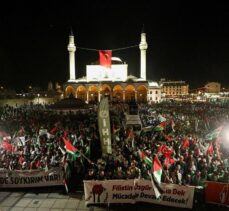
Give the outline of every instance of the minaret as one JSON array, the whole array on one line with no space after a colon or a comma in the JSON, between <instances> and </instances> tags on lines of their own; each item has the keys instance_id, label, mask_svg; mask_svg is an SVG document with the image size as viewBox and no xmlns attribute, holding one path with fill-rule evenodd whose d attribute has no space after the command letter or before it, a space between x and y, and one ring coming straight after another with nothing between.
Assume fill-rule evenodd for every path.
<instances>
[{"instance_id":1,"label":"minaret","mask_svg":"<svg viewBox=\"0 0 229 211\"><path fill-rule=\"evenodd\" d=\"M141 51L140 62L141 60L140 67L140 78L143 78L141 79L146 80L146 51L148 47L146 40L146 33L144 31L144 25L142 30L141 37L141 41L139 45L140 53Z\"/></svg>"},{"instance_id":2,"label":"minaret","mask_svg":"<svg viewBox=\"0 0 229 211\"><path fill-rule=\"evenodd\" d=\"M70 75L69 73L69 80L67 81L75 81L76 77L75 76L75 55L76 47L74 41L74 36L72 30L71 31L69 37L68 52L69 50L69 69L70 73L69 71Z\"/></svg>"}]
</instances>

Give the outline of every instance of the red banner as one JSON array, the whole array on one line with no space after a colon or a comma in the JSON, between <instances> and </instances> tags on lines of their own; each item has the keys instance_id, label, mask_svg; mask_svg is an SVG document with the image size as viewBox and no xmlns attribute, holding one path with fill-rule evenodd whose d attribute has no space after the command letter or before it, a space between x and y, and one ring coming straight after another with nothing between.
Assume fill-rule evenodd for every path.
<instances>
[{"instance_id":1,"label":"red banner","mask_svg":"<svg viewBox=\"0 0 229 211\"><path fill-rule=\"evenodd\" d=\"M206 203L211 203L218 204L222 205L229 206L229 183L225 183L211 182L207 182L207 186L205 190L205 199Z\"/></svg>"},{"instance_id":2,"label":"red banner","mask_svg":"<svg viewBox=\"0 0 229 211\"><path fill-rule=\"evenodd\" d=\"M112 51L110 50L101 50L99 51L100 61L100 65L107 67L108 67L110 68L112 63L111 60L112 55Z\"/></svg>"}]
</instances>

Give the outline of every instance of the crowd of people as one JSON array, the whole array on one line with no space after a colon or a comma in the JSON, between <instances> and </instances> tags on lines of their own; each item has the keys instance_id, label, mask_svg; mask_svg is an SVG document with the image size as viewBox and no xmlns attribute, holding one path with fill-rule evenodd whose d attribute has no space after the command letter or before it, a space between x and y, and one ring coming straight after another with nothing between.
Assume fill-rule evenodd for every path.
<instances>
[{"instance_id":1,"label":"crowd of people","mask_svg":"<svg viewBox=\"0 0 229 211\"><path fill-rule=\"evenodd\" d=\"M125 126L125 116L128 112L129 108L128 104L120 104L110 103L110 114L112 137L112 154L102 154L100 145L97 114L98 105L85 110L62 112L51 110L44 105L34 105L15 107L5 106L0 108L0 169L17 170L48 169L54 167L61 167L68 161L72 171L68 177L76 178L80 181L85 179L89 180L122 179L128 179L139 178L150 179L150 168L141 158L138 154L143 153L151 160L157 155L163 167L162 182L185 185L203 186L206 180L229 183L229 149L225 143L228 139L220 135L229 120L229 106L209 103L197 103L177 102L170 103L164 102L152 105L138 104L138 112L142 122L142 131L136 131L131 127ZM69 140L79 153L74 157L66 151L63 139Z\"/></svg>"}]
</instances>

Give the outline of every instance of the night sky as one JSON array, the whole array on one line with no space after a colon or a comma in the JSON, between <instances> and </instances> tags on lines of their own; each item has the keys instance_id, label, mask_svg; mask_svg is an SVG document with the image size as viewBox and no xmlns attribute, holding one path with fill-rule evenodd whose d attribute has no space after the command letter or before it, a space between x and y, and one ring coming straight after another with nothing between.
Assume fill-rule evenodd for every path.
<instances>
[{"instance_id":1,"label":"night sky","mask_svg":"<svg viewBox=\"0 0 229 211\"><path fill-rule=\"evenodd\" d=\"M147 79L157 81L163 78L174 80L184 80L189 83L191 89L203 86L207 81L216 81L221 82L223 86L229 87L229 7L219 1L208 2L194 1L149 1L143 0L135 2L131 1L91 0L75 1L35 1L19 1L0 7L0 85L21 91L30 85L39 86L47 90L48 81L63 83L69 79L69 61L67 48L69 31L72 26L75 37L76 46L99 49L115 49L139 44L141 31L144 23L148 43L147 58ZM138 47L126 50L113 52L113 56L119 57L128 64L128 72L139 77L140 71L140 52ZM76 49L76 73L77 77L85 76L86 65L96 61L98 57L98 52Z\"/></svg>"}]
</instances>

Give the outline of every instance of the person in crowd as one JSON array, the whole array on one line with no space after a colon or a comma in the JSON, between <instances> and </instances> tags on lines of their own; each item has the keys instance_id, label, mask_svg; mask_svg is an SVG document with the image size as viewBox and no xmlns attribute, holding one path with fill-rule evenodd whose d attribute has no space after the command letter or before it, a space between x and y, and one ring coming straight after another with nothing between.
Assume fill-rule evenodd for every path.
<instances>
[{"instance_id":1,"label":"person in crowd","mask_svg":"<svg viewBox=\"0 0 229 211\"><path fill-rule=\"evenodd\" d=\"M173 181L171 177L171 174L168 168L167 167L166 165L163 170L162 178L162 182L167 183L173 183Z\"/></svg>"}]
</instances>

